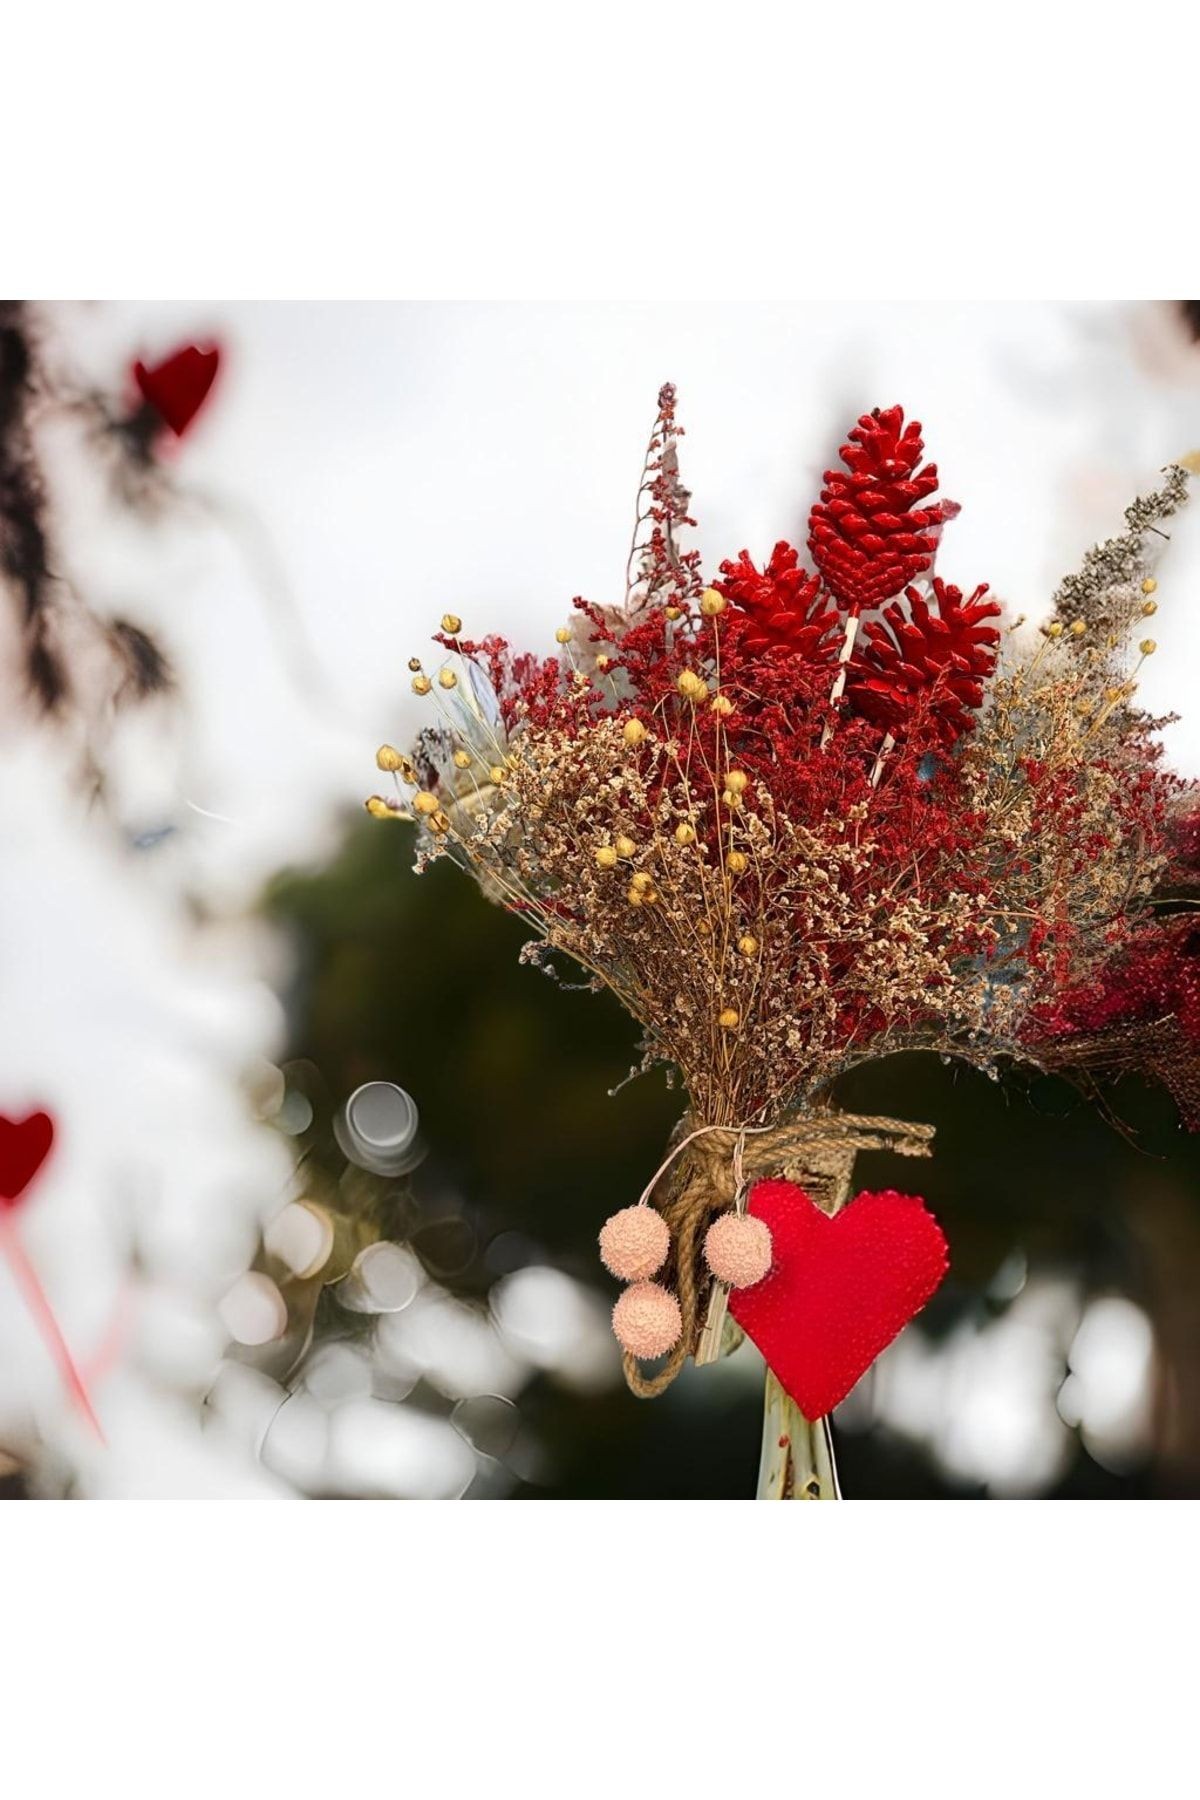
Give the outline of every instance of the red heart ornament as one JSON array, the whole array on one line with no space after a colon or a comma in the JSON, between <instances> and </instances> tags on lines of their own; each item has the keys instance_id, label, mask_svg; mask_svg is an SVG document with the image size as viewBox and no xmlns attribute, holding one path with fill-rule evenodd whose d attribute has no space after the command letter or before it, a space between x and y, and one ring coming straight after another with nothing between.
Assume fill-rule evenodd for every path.
<instances>
[{"instance_id":1,"label":"red heart ornament","mask_svg":"<svg viewBox=\"0 0 1200 1800\"><path fill-rule=\"evenodd\" d=\"M23 1194L49 1154L54 1138L54 1125L49 1115L39 1110L18 1123L0 1113L0 1211L15 1209Z\"/></svg>"},{"instance_id":2,"label":"red heart ornament","mask_svg":"<svg viewBox=\"0 0 1200 1800\"><path fill-rule=\"evenodd\" d=\"M814 1422L839 1404L879 1354L930 1299L947 1272L948 1254L945 1236L921 1199L891 1190L861 1193L832 1216L822 1211L802 1188L781 1179L758 1182L748 1197L748 1212L767 1223L773 1237L772 1271L754 1287L731 1291L728 1308L806 1418Z\"/></svg>"},{"instance_id":3,"label":"red heart ornament","mask_svg":"<svg viewBox=\"0 0 1200 1800\"><path fill-rule=\"evenodd\" d=\"M134 378L143 397L177 437L186 432L205 401L216 377L220 359L219 349L215 346L205 350L189 344L151 368L137 361L133 370Z\"/></svg>"}]
</instances>

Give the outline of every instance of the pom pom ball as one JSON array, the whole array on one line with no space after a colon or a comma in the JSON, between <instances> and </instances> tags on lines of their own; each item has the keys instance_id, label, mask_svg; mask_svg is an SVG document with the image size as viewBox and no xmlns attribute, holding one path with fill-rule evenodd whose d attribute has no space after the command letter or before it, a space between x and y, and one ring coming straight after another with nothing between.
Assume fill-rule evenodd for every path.
<instances>
[{"instance_id":1,"label":"pom pom ball","mask_svg":"<svg viewBox=\"0 0 1200 1800\"><path fill-rule=\"evenodd\" d=\"M772 1242L770 1230L763 1220L731 1210L718 1218L710 1227L705 1239L704 1252L710 1270L716 1278L738 1289L751 1287L763 1279L770 1271L772 1259Z\"/></svg>"},{"instance_id":2,"label":"pom pom ball","mask_svg":"<svg viewBox=\"0 0 1200 1800\"><path fill-rule=\"evenodd\" d=\"M599 1235L600 1256L605 1266L616 1278L625 1281L645 1281L662 1267L669 1249L669 1230L660 1214L648 1206L634 1205L621 1210L607 1220Z\"/></svg>"},{"instance_id":3,"label":"pom pom ball","mask_svg":"<svg viewBox=\"0 0 1200 1800\"><path fill-rule=\"evenodd\" d=\"M613 1309L613 1331L623 1349L639 1359L652 1359L664 1354L678 1342L682 1329L682 1317L676 1297L657 1283L641 1282L626 1289Z\"/></svg>"}]
</instances>

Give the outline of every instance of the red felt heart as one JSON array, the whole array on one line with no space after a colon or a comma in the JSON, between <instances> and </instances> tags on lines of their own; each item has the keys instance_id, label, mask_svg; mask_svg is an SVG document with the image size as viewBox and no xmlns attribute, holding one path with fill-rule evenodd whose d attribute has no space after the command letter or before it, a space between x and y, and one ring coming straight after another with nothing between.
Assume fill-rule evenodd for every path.
<instances>
[{"instance_id":1,"label":"red felt heart","mask_svg":"<svg viewBox=\"0 0 1200 1800\"><path fill-rule=\"evenodd\" d=\"M832 1217L819 1209L803 1189L782 1179L758 1182L748 1197L748 1210L767 1224L772 1234L772 1271L756 1286L730 1292L729 1310L807 1419L817 1420L838 1405L879 1354L930 1299L948 1268L947 1245L941 1229L920 1198L892 1192L861 1193Z\"/></svg>"},{"instance_id":2,"label":"red felt heart","mask_svg":"<svg viewBox=\"0 0 1200 1800\"><path fill-rule=\"evenodd\" d=\"M220 358L219 349L215 346L206 350L190 345L177 351L163 361L149 368L140 361L135 363L133 372L138 388L146 401L177 436L182 436L187 430L206 399L217 374Z\"/></svg>"},{"instance_id":3,"label":"red felt heart","mask_svg":"<svg viewBox=\"0 0 1200 1800\"><path fill-rule=\"evenodd\" d=\"M54 1139L54 1125L49 1115L39 1110L18 1123L0 1114L0 1211L14 1209L49 1153Z\"/></svg>"}]
</instances>

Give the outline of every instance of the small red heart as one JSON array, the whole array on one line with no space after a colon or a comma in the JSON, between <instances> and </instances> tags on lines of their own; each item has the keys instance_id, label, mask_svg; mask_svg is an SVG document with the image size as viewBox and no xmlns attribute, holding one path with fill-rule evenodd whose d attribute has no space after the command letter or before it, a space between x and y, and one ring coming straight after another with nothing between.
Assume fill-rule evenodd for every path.
<instances>
[{"instance_id":1,"label":"small red heart","mask_svg":"<svg viewBox=\"0 0 1200 1800\"><path fill-rule=\"evenodd\" d=\"M203 350L192 344L177 351L163 361L149 368L139 360L133 367L134 378L143 397L177 437L186 432L205 401L215 379L220 361L220 352L216 346Z\"/></svg>"},{"instance_id":2,"label":"small red heart","mask_svg":"<svg viewBox=\"0 0 1200 1800\"><path fill-rule=\"evenodd\" d=\"M18 1123L0 1114L0 1211L15 1209L25 1190L42 1165L50 1151L54 1137L54 1124L49 1115L39 1110Z\"/></svg>"},{"instance_id":3,"label":"small red heart","mask_svg":"<svg viewBox=\"0 0 1200 1800\"><path fill-rule=\"evenodd\" d=\"M943 1232L920 1198L889 1191L861 1193L831 1217L820 1209L803 1189L785 1180L759 1181L748 1197L748 1212L766 1222L772 1234L773 1264L770 1274L751 1288L731 1291L728 1309L757 1346L778 1380L810 1422L822 1417L839 1404L879 1354L930 1299L946 1273L949 1257Z\"/></svg>"}]
</instances>

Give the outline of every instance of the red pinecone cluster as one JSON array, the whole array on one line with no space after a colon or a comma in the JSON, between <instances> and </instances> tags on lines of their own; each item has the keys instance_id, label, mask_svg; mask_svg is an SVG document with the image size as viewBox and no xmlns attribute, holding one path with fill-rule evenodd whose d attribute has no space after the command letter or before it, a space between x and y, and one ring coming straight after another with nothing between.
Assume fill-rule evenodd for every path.
<instances>
[{"instance_id":1,"label":"red pinecone cluster","mask_svg":"<svg viewBox=\"0 0 1200 1800\"><path fill-rule=\"evenodd\" d=\"M750 623L742 636L745 648L754 654L780 645L815 664L834 658L839 617L822 592L820 579L800 567L797 549L780 540L761 573L744 548L736 561L725 560L719 567L724 580L716 584L719 592L745 614Z\"/></svg>"},{"instance_id":2,"label":"red pinecone cluster","mask_svg":"<svg viewBox=\"0 0 1200 1800\"><path fill-rule=\"evenodd\" d=\"M938 488L935 464L918 467L923 448L920 423L906 425L899 406L862 416L840 452L847 470L826 473L821 499L810 515L809 545L818 573L809 574L792 546L780 541L761 572L744 549L736 561L723 562L718 589L743 617L742 646L753 655L778 648L805 662L809 672L833 671L842 653L846 623L866 609L885 609L863 625L846 671L845 699L852 711L898 738L920 706L941 742L950 744L970 728L996 661L999 632L990 622L1002 611L982 585L969 596L935 578L928 599L909 583L932 565L942 524L959 509L948 500L922 506Z\"/></svg>"},{"instance_id":3,"label":"red pinecone cluster","mask_svg":"<svg viewBox=\"0 0 1200 1800\"><path fill-rule=\"evenodd\" d=\"M999 603L984 598L988 591L984 583L966 600L958 588L934 577L931 605L911 586L905 591L906 610L898 600L884 608L881 619L868 621L848 673L847 690L854 710L896 735L918 700L925 696L939 736L949 744L973 726L973 714L983 703L983 684L994 669L1001 632L986 622L1001 615Z\"/></svg>"},{"instance_id":4,"label":"red pinecone cluster","mask_svg":"<svg viewBox=\"0 0 1200 1800\"><path fill-rule=\"evenodd\" d=\"M932 566L938 530L949 514L945 502L926 507L919 505L937 490L937 470L934 464L918 469L923 446L920 424L914 421L905 428L900 406L863 415L839 453L847 470L826 471L820 500L810 514L808 548L827 588L843 606L856 613L883 603Z\"/></svg>"}]
</instances>

